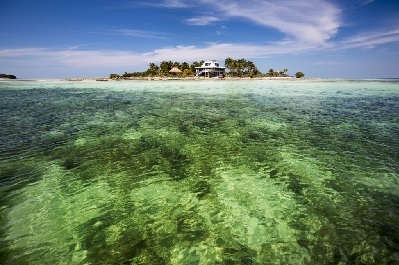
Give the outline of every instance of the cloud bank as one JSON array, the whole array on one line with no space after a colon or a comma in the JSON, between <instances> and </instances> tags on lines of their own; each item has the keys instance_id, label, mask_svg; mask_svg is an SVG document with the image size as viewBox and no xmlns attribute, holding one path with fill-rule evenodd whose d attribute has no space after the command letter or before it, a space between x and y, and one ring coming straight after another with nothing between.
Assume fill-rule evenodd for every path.
<instances>
[{"instance_id":1,"label":"cloud bank","mask_svg":"<svg viewBox=\"0 0 399 265\"><path fill-rule=\"evenodd\" d=\"M55 64L79 69L89 67L98 68L105 67L109 68L116 67L130 67L133 65L147 66L149 62L160 62L166 60L187 61L189 62L201 60L205 58L219 59L224 59L228 57L239 58L266 58L275 55L292 55L310 52L329 52L342 51L350 49L369 49L376 46L395 42L399 42L399 29L395 29L384 33L371 33L359 35L337 42L330 42L328 46L320 47L313 43L301 43L289 41L284 41L260 45L256 45L232 43L209 43L202 46L179 46L159 48L145 53L139 53L131 51L105 50L79 50L79 48L74 47L67 49L35 48L5 49L0 49L0 62L7 63L21 64L28 66L41 66Z\"/></svg>"}]
</instances>

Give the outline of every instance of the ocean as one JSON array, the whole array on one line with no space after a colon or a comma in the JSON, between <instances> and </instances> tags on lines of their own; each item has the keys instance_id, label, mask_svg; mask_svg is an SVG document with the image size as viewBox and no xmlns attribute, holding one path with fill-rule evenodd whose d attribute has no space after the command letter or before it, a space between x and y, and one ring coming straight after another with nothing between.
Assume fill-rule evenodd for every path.
<instances>
[{"instance_id":1,"label":"ocean","mask_svg":"<svg viewBox=\"0 0 399 265\"><path fill-rule=\"evenodd\" d=\"M148 81L70 82L59 80L0 81L0 264L7 264L313 264L399 264L399 82L394 80L352 80Z\"/></svg>"}]
</instances>

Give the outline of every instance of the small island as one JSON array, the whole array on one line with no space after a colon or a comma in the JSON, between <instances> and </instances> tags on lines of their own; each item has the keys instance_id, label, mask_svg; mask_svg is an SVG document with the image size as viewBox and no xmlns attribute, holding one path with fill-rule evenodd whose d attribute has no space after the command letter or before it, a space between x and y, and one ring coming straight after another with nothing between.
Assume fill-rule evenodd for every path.
<instances>
[{"instance_id":1,"label":"small island","mask_svg":"<svg viewBox=\"0 0 399 265\"><path fill-rule=\"evenodd\" d=\"M148 69L143 72L131 72L133 73L126 72L121 75L113 73L109 75L109 79L117 80L126 79L124 80L135 79L171 78L200 78L198 77L207 78L268 78L292 78L294 77L287 74L288 69L279 70L269 69L269 71L265 73L261 73L256 65L252 61L248 61L245 59L234 59L229 57L225 58L224 67L215 60L207 61L194 62L190 65L188 62L179 63L181 62L163 61L158 66L154 63L150 63ZM296 78L303 78L304 74L298 71L295 75Z\"/></svg>"},{"instance_id":2,"label":"small island","mask_svg":"<svg viewBox=\"0 0 399 265\"><path fill-rule=\"evenodd\" d=\"M15 75L1 74L0 75L0 79L17 79Z\"/></svg>"}]
</instances>

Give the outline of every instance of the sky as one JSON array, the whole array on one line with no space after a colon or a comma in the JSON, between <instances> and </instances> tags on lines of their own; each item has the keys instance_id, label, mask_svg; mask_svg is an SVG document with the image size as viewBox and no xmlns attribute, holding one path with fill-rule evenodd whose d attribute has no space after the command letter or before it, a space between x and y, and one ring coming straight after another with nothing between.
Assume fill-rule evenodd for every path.
<instances>
[{"instance_id":1,"label":"sky","mask_svg":"<svg viewBox=\"0 0 399 265\"><path fill-rule=\"evenodd\" d=\"M107 77L111 73L146 71L150 62L158 64L162 61L185 62L216 60L223 64L227 58L252 60L261 72L288 69L288 74L293 75L300 70L306 77L323 78L399 78L399 0L205 0L36 0L0 0L0 73L15 75L20 78Z\"/></svg>"}]
</instances>

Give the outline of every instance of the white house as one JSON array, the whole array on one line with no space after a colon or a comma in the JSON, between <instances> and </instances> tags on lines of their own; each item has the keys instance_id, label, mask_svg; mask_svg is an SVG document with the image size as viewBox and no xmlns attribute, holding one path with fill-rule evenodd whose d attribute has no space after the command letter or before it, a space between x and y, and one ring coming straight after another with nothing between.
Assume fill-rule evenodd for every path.
<instances>
[{"instance_id":1,"label":"white house","mask_svg":"<svg viewBox=\"0 0 399 265\"><path fill-rule=\"evenodd\" d=\"M221 76L224 75L225 71L225 67L221 66L220 66L218 62L214 60L210 61L207 61L203 63L201 67L195 67L196 69L196 76L215 77Z\"/></svg>"}]
</instances>

